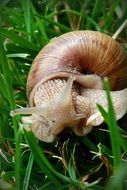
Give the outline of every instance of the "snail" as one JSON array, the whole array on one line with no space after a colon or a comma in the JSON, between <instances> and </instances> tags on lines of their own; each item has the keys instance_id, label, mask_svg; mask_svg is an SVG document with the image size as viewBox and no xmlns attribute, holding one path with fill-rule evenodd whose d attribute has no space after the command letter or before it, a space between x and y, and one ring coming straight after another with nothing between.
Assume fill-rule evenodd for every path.
<instances>
[{"instance_id":1,"label":"snail","mask_svg":"<svg viewBox=\"0 0 127 190\"><path fill-rule=\"evenodd\" d=\"M94 31L84 30L86 31L75 31L66 33L58 37L52 39L39 53L34 60L29 73L27 83L27 93L30 107L18 109L11 111L11 115L13 116L17 114L29 114L30 116L24 117L24 122L31 123L31 128L36 137L41 140L47 142L52 142L59 133L66 127L70 127L76 135L83 136L90 132L94 126L100 125L104 120L97 108L96 104L99 103L107 110L107 104L105 92L103 85L104 76L108 78L111 86L111 96L117 120L121 118L125 114L127 107L127 56L122 46L118 42L108 35Z\"/></svg>"}]
</instances>

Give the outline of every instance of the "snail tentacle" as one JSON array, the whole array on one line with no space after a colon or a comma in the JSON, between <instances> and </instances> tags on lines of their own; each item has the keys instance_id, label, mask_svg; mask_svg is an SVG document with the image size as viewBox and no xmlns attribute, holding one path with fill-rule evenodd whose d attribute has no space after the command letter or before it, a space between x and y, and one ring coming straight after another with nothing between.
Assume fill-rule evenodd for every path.
<instances>
[{"instance_id":1,"label":"snail tentacle","mask_svg":"<svg viewBox=\"0 0 127 190\"><path fill-rule=\"evenodd\" d=\"M13 110L10 112L10 116L13 117L17 115L21 115L19 114L23 115L27 115L36 114L45 113L45 111L47 107L47 106L44 105L43 107L36 107L22 108Z\"/></svg>"},{"instance_id":2,"label":"snail tentacle","mask_svg":"<svg viewBox=\"0 0 127 190\"><path fill-rule=\"evenodd\" d=\"M67 106L69 102L70 104L70 100L72 88L73 82L76 80L76 76L74 75L70 75L70 76L67 81L65 88L62 93L62 94L60 98L60 107L62 103L62 107L64 105L65 108L66 104Z\"/></svg>"}]
</instances>

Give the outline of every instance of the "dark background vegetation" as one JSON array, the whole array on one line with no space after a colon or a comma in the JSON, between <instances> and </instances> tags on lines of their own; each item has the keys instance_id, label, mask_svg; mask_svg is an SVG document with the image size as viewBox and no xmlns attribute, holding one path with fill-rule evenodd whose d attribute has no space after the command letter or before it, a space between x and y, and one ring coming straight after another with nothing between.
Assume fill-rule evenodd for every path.
<instances>
[{"instance_id":1,"label":"dark background vegetation","mask_svg":"<svg viewBox=\"0 0 127 190\"><path fill-rule=\"evenodd\" d=\"M1 0L0 3L0 89L0 174L1 178L0 183L0 189L6 190L10 189L23 190L64 190L90 189L95 190L108 189L121 190L127 188L127 162L126 164L127 154L126 129L126 116L118 122L120 129L117 125L109 96L108 99L110 107L107 114L101 110L104 116L109 118L111 122L96 128L88 135L82 138L74 135L71 131L67 130L60 134L54 142L49 144L37 141L29 130L24 130L24 126L21 121L21 117L17 116L12 119L9 114L14 108L25 107L28 105L26 93L26 82L28 73L33 60L41 48L49 42L52 38L73 30L96 30L108 34L112 36L116 31L120 27L127 17L127 0L76 0L72 1L68 0L53 0L49 1L37 0ZM122 44L125 49L127 48L127 28L125 27L118 37L117 40ZM107 89L108 92L108 84Z\"/></svg>"}]
</instances>

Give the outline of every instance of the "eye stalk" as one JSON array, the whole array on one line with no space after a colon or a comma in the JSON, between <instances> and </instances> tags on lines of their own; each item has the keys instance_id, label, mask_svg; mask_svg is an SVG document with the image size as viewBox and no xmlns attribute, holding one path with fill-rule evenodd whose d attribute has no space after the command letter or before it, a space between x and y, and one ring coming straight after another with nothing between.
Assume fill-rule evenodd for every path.
<instances>
[{"instance_id":1,"label":"eye stalk","mask_svg":"<svg viewBox=\"0 0 127 190\"><path fill-rule=\"evenodd\" d=\"M38 114L40 114L42 112L44 112L45 108L39 107L31 107L29 108L22 108L13 110L10 112L10 116L13 117L17 115L21 115L19 114L24 115Z\"/></svg>"}]
</instances>

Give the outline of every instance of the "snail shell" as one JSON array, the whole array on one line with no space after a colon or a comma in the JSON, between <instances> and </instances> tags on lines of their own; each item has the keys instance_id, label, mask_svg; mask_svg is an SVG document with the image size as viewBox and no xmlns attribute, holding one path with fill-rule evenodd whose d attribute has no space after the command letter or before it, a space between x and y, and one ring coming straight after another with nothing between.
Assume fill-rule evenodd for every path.
<instances>
[{"instance_id":1,"label":"snail shell","mask_svg":"<svg viewBox=\"0 0 127 190\"><path fill-rule=\"evenodd\" d=\"M32 132L41 140L47 142L52 142L58 133L62 131L66 127L71 127L76 134L81 136L90 132L92 126L100 125L103 121L103 119L97 109L96 103L100 103L107 109L107 104L102 80L104 77L108 77L112 90L111 94L116 114L117 119L121 118L126 113L127 103L126 97L127 93L127 89L122 90L127 87L127 56L120 44L109 36L108 35L93 31L73 31L75 32L70 32L53 39L42 49L34 60L28 76L27 87L27 93L29 101L30 109L22 110L22 113L33 113L30 119L32 123Z\"/></svg>"},{"instance_id":2,"label":"snail shell","mask_svg":"<svg viewBox=\"0 0 127 190\"><path fill-rule=\"evenodd\" d=\"M39 52L33 63L29 73L27 85L27 91L31 107L33 104L33 95L38 85L50 79L62 77L69 77L70 73L85 74L91 74L89 73L95 74L101 77L101 78L108 77L112 90L119 90L125 88L127 85L127 62L126 55L123 49L118 42L113 39L109 36L105 34L99 32L91 31L75 31L73 32L65 33L59 37L55 38Z\"/></svg>"}]
</instances>

